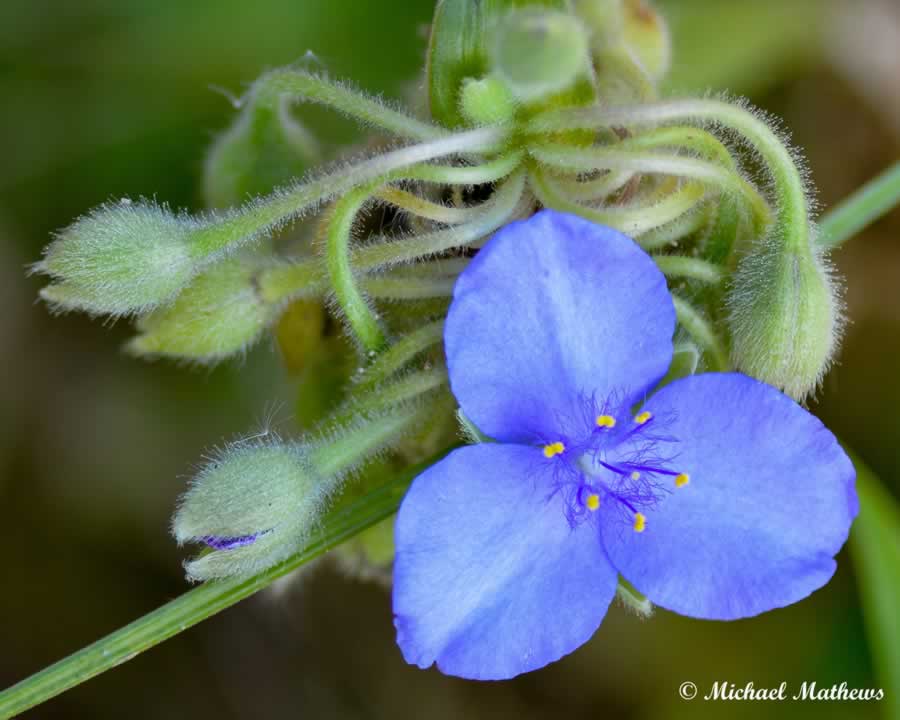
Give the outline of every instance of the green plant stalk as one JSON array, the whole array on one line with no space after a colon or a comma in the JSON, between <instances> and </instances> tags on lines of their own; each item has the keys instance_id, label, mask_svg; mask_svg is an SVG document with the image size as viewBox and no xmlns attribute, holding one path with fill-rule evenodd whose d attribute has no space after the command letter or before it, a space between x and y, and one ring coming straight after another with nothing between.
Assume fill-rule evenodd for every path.
<instances>
[{"instance_id":1,"label":"green plant stalk","mask_svg":"<svg viewBox=\"0 0 900 720\"><path fill-rule=\"evenodd\" d=\"M471 208L465 207L453 207L434 202L402 189L391 186L384 186L377 190L376 195L378 199L412 215L443 224L451 225L460 224L473 219L473 212Z\"/></svg>"},{"instance_id":2,"label":"green plant stalk","mask_svg":"<svg viewBox=\"0 0 900 720\"><path fill-rule=\"evenodd\" d=\"M518 170L500 186L490 200L473 209L472 221L406 239L384 238L361 247L351 253L349 261L354 271L365 272L405 263L452 249L470 245L499 228L513 216L522 198L524 187L524 173ZM293 298L318 294L326 290L325 273L317 259L309 259L291 263L281 263L262 272L257 279L260 295L264 302L274 305L284 303Z\"/></svg>"},{"instance_id":3,"label":"green plant stalk","mask_svg":"<svg viewBox=\"0 0 900 720\"><path fill-rule=\"evenodd\" d=\"M777 222L782 241L789 251L811 256L809 209L806 197L806 186L792 154L774 131L762 120L744 108L717 100L684 100L662 102L639 106L608 108L579 108L551 111L533 118L529 125L529 131L536 134L615 126L650 126L676 122L692 121L713 124L730 129L740 134L753 146L765 163L772 179L773 189L779 211Z\"/></svg>"},{"instance_id":4,"label":"green plant stalk","mask_svg":"<svg viewBox=\"0 0 900 720\"><path fill-rule=\"evenodd\" d=\"M567 198L563 188L557 187L552 179L538 168L530 176L530 183L536 195L544 206L577 215L596 223L607 225L636 238L647 232L670 223L694 209L706 196L706 188L700 183L687 183L682 187L652 204L636 207L593 208L573 202Z\"/></svg>"},{"instance_id":5,"label":"green plant stalk","mask_svg":"<svg viewBox=\"0 0 900 720\"><path fill-rule=\"evenodd\" d=\"M673 294L673 301L678 322L705 353L711 362L713 371L726 371L729 367L728 358L719 338L706 319L686 300Z\"/></svg>"},{"instance_id":6,"label":"green plant stalk","mask_svg":"<svg viewBox=\"0 0 900 720\"><path fill-rule=\"evenodd\" d=\"M643 151L616 150L603 147L589 148L574 148L563 146L546 146L532 149L532 155L539 161L558 169L577 170L624 170L636 173L664 174L693 180L707 184L712 190L725 191L742 198L751 209L760 227L766 227L771 221L771 212L769 206L752 185L735 171L704 160L671 154L653 154Z\"/></svg>"},{"instance_id":7,"label":"green plant stalk","mask_svg":"<svg viewBox=\"0 0 900 720\"><path fill-rule=\"evenodd\" d=\"M652 257L657 266L667 277L691 279L710 284L718 284L723 278L723 271L719 266L698 258L676 255L660 255Z\"/></svg>"},{"instance_id":8,"label":"green plant stalk","mask_svg":"<svg viewBox=\"0 0 900 720\"><path fill-rule=\"evenodd\" d=\"M341 84L329 81L320 76L298 70L280 69L266 74L253 85L257 102L274 105L283 98L320 104L333 109L366 125L386 130L398 136L421 141L436 139L448 135L448 130L412 118Z\"/></svg>"},{"instance_id":9,"label":"green plant stalk","mask_svg":"<svg viewBox=\"0 0 900 720\"><path fill-rule=\"evenodd\" d=\"M706 204L685 213L669 223L653 229L637 238L636 242L645 250L655 250L677 245L680 240L700 230L709 222L710 206Z\"/></svg>"},{"instance_id":10,"label":"green plant stalk","mask_svg":"<svg viewBox=\"0 0 900 720\"><path fill-rule=\"evenodd\" d=\"M495 127L462 132L440 139L406 147L371 158L302 184L274 193L210 221L192 233L193 253L200 259L219 256L251 242L266 233L301 215L312 207L363 185L376 182L383 183L408 176L408 168L440 158L459 154L488 153L500 150L506 137L506 129Z\"/></svg>"},{"instance_id":11,"label":"green plant stalk","mask_svg":"<svg viewBox=\"0 0 900 720\"><path fill-rule=\"evenodd\" d=\"M387 339L373 310L357 285L350 259L350 247L354 222L358 213L378 186L363 186L348 194L335 205L326 234L326 264L332 290L340 308L355 338L364 351L376 353L381 351L387 343Z\"/></svg>"},{"instance_id":12,"label":"green plant stalk","mask_svg":"<svg viewBox=\"0 0 900 720\"><path fill-rule=\"evenodd\" d=\"M210 582L197 587L130 624L0 693L0 719L11 718L85 681L136 657L142 652L154 646L269 586L276 580L395 513L410 483L418 473L438 460L445 454L446 450L426 461L406 470L395 479L344 507L338 507L327 516L320 529L300 552L273 567L250 578Z\"/></svg>"},{"instance_id":13,"label":"green plant stalk","mask_svg":"<svg viewBox=\"0 0 900 720\"><path fill-rule=\"evenodd\" d=\"M409 362L412 358L439 343L443 339L444 320L442 319L418 328L394 343L371 363L369 367L359 377L357 382L359 388L371 388L385 381Z\"/></svg>"},{"instance_id":14,"label":"green plant stalk","mask_svg":"<svg viewBox=\"0 0 900 720\"><path fill-rule=\"evenodd\" d=\"M847 240L900 204L900 162L898 162L864 185L824 215L819 222L817 240L822 247L834 248L840 246Z\"/></svg>"}]
</instances>

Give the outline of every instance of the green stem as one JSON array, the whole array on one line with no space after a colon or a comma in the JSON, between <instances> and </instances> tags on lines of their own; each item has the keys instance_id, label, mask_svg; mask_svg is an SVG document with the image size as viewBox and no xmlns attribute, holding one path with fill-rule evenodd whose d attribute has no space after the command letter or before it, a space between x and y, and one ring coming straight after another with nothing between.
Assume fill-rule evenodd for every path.
<instances>
[{"instance_id":1,"label":"green stem","mask_svg":"<svg viewBox=\"0 0 900 720\"><path fill-rule=\"evenodd\" d=\"M361 285L372 298L387 300L418 300L451 296L456 282L456 276L434 277L420 277L412 273L404 275L376 275L368 277L362 280Z\"/></svg>"},{"instance_id":2,"label":"green stem","mask_svg":"<svg viewBox=\"0 0 900 720\"><path fill-rule=\"evenodd\" d=\"M733 157L724 144L711 133L705 130L691 126L671 126L652 129L648 131L622 139L614 147L627 150L636 150L657 149L661 147L680 148L686 148L714 161L731 170L736 170L737 166Z\"/></svg>"},{"instance_id":3,"label":"green stem","mask_svg":"<svg viewBox=\"0 0 900 720\"><path fill-rule=\"evenodd\" d=\"M578 215L594 222L612 227L633 237L637 237L653 229L667 224L694 209L705 197L706 191L701 183L687 183L674 192L666 195L656 203L634 207L593 208L573 202L566 197L563 189L559 187L543 172L537 167L530 177L531 186L543 206Z\"/></svg>"},{"instance_id":4,"label":"green stem","mask_svg":"<svg viewBox=\"0 0 900 720\"><path fill-rule=\"evenodd\" d=\"M719 266L698 258L675 255L658 255L653 258L658 267L667 277L686 278L712 284L718 284L723 279L723 271Z\"/></svg>"},{"instance_id":5,"label":"green stem","mask_svg":"<svg viewBox=\"0 0 900 720\"><path fill-rule=\"evenodd\" d=\"M460 208L448 206L434 202L402 189L390 186L385 186L378 190L376 194L379 200L383 201L415 216L443 224L454 225L473 219L473 212L471 208Z\"/></svg>"},{"instance_id":6,"label":"green stem","mask_svg":"<svg viewBox=\"0 0 900 720\"><path fill-rule=\"evenodd\" d=\"M443 452L405 471L392 481L349 504L332 511L302 550L290 558L250 578L216 581L201 585L115 632L0 693L0 718L11 718L137 656L141 653L269 586L276 580L395 513L412 479L424 469L441 458Z\"/></svg>"},{"instance_id":7,"label":"green stem","mask_svg":"<svg viewBox=\"0 0 900 720\"><path fill-rule=\"evenodd\" d=\"M551 111L531 119L529 131L538 134L580 129L594 129L598 127L659 125L672 122L690 121L711 123L737 132L750 143L765 163L771 176L778 214L778 232L789 251L811 255L809 211L803 177L790 151L767 123L751 112L739 106L715 100L687 100L662 102L636 106L608 108L593 107Z\"/></svg>"},{"instance_id":8,"label":"green stem","mask_svg":"<svg viewBox=\"0 0 900 720\"><path fill-rule=\"evenodd\" d=\"M353 405L356 412L349 422L341 412L335 413L330 427L340 429L324 433L324 437L308 450L311 465L325 478L337 487L348 473L366 463L377 452L395 446L410 428L422 420L425 410L422 406L408 402L446 383L446 373L430 371L411 375L388 386L381 393L370 395ZM365 415L374 413L374 418ZM384 412L390 406L390 412Z\"/></svg>"},{"instance_id":9,"label":"green stem","mask_svg":"<svg viewBox=\"0 0 900 720\"><path fill-rule=\"evenodd\" d=\"M407 168L439 158L459 154L488 153L501 149L506 133L502 128L482 128L459 133L444 138L403 148L368 159L319 178L272 194L205 223L192 233L193 251L199 260L210 262L278 228L319 204L368 183L383 183L408 176Z\"/></svg>"},{"instance_id":10,"label":"green stem","mask_svg":"<svg viewBox=\"0 0 900 720\"><path fill-rule=\"evenodd\" d=\"M520 170L514 173L497 189L492 197L481 206L476 219L470 222L429 233L398 240L386 239L359 248L353 253L352 262L357 269L367 270L404 263L445 252L450 249L468 246L503 226L515 212L524 191L524 172Z\"/></svg>"},{"instance_id":11,"label":"green stem","mask_svg":"<svg viewBox=\"0 0 900 720\"><path fill-rule=\"evenodd\" d=\"M689 302L678 296L672 295L678 322L706 354L711 361L713 371L723 371L728 369L729 365L728 359L721 342L714 330L708 322Z\"/></svg>"},{"instance_id":12,"label":"green stem","mask_svg":"<svg viewBox=\"0 0 900 720\"><path fill-rule=\"evenodd\" d=\"M630 171L605 171L602 176L586 180L582 180L559 176L554 176L554 182L570 201L599 201L619 190L636 175Z\"/></svg>"},{"instance_id":13,"label":"green stem","mask_svg":"<svg viewBox=\"0 0 900 720\"><path fill-rule=\"evenodd\" d=\"M417 140L433 140L447 135L448 131L440 127L419 121L343 85L329 81L322 77L301 71L286 69L277 69L261 77L254 85L257 102L274 104L286 96L298 101L304 101L324 105L368 125L383 129L402 137Z\"/></svg>"},{"instance_id":14,"label":"green stem","mask_svg":"<svg viewBox=\"0 0 900 720\"><path fill-rule=\"evenodd\" d=\"M743 198L751 208L760 226L765 227L771 222L770 208L754 187L735 171L700 159L670 154L652 154L642 151L612 150L605 147L579 148L545 145L531 150L531 154L540 162L556 168L570 170L622 170L637 173L662 174L692 179L706 184L715 190L726 191Z\"/></svg>"},{"instance_id":15,"label":"green stem","mask_svg":"<svg viewBox=\"0 0 900 720\"><path fill-rule=\"evenodd\" d=\"M635 239L642 248L649 251L663 248L667 246L676 246L680 240L689 236L704 227L709 221L709 205L703 205L685 213L674 220L651 230Z\"/></svg>"},{"instance_id":16,"label":"green stem","mask_svg":"<svg viewBox=\"0 0 900 720\"><path fill-rule=\"evenodd\" d=\"M822 246L832 248L837 247L894 208L900 203L900 162L898 162L864 185L824 215L818 225L818 241Z\"/></svg>"},{"instance_id":17,"label":"green stem","mask_svg":"<svg viewBox=\"0 0 900 720\"><path fill-rule=\"evenodd\" d=\"M416 356L440 342L443 337L444 319L423 326L412 332L396 342L382 353L365 371L358 379L360 387L368 388L376 385L388 379Z\"/></svg>"},{"instance_id":18,"label":"green stem","mask_svg":"<svg viewBox=\"0 0 900 720\"><path fill-rule=\"evenodd\" d=\"M347 195L335 205L326 236L326 264L332 289L339 305L356 339L366 352L379 352L386 343L386 338L372 309L358 287L350 260L350 245L352 238L352 230L357 214L369 199L376 186L369 185L361 187Z\"/></svg>"}]
</instances>

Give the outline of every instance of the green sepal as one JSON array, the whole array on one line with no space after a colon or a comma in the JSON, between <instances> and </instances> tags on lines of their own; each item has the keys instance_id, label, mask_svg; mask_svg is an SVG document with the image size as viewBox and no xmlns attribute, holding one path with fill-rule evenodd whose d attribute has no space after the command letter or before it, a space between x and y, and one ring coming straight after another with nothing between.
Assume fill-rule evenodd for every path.
<instances>
[{"instance_id":1,"label":"green sepal","mask_svg":"<svg viewBox=\"0 0 900 720\"><path fill-rule=\"evenodd\" d=\"M136 355L163 356L182 358L202 363L212 363L243 352L257 341L262 333L275 319L277 308L265 303L258 295L255 279L259 270L267 261L254 253L244 253L223 261L197 277L171 304L155 310L139 319L137 323L139 334L127 344L127 349Z\"/></svg>"},{"instance_id":2,"label":"green sepal","mask_svg":"<svg viewBox=\"0 0 900 720\"><path fill-rule=\"evenodd\" d=\"M263 76L251 89L241 103L241 111L233 125L219 136L210 149L204 168L203 188L207 205L212 208L225 208L239 205L252 198L266 194L292 180L300 177L319 160L320 154L318 144L310 132L291 113L292 97L269 90Z\"/></svg>"}]
</instances>

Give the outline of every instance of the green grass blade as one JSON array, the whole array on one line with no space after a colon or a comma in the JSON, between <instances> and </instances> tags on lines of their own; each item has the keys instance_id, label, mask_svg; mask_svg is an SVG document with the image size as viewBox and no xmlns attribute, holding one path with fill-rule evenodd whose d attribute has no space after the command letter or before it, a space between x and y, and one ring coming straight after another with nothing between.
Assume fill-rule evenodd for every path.
<instances>
[{"instance_id":1,"label":"green grass blade","mask_svg":"<svg viewBox=\"0 0 900 720\"><path fill-rule=\"evenodd\" d=\"M819 224L819 244L834 249L900 204L900 161L864 185L824 215Z\"/></svg>"},{"instance_id":2,"label":"green grass blade","mask_svg":"<svg viewBox=\"0 0 900 720\"><path fill-rule=\"evenodd\" d=\"M890 719L900 718L900 506L872 473L858 458L854 457L861 510L851 532L850 547L855 567L869 641L880 686L884 691L883 716Z\"/></svg>"}]
</instances>

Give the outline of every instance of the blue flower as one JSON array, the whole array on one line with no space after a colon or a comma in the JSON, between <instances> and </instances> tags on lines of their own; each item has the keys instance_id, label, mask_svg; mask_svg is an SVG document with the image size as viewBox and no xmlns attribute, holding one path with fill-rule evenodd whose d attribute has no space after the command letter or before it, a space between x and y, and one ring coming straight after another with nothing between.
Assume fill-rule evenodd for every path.
<instances>
[{"instance_id":1,"label":"blue flower","mask_svg":"<svg viewBox=\"0 0 900 720\"><path fill-rule=\"evenodd\" d=\"M857 510L854 468L831 433L814 417L778 390L740 374L707 374L680 379L651 394L671 363L675 314L664 278L648 256L624 235L571 216L547 211L503 228L481 250L457 282L445 329L445 346L452 389L465 415L496 442L459 448L416 478L397 515L394 608L398 644L408 662L470 679L504 679L550 664L585 643L599 626L616 591L619 574L657 605L690 617L727 620L751 616L801 600L829 581Z\"/></svg>"}]
</instances>

